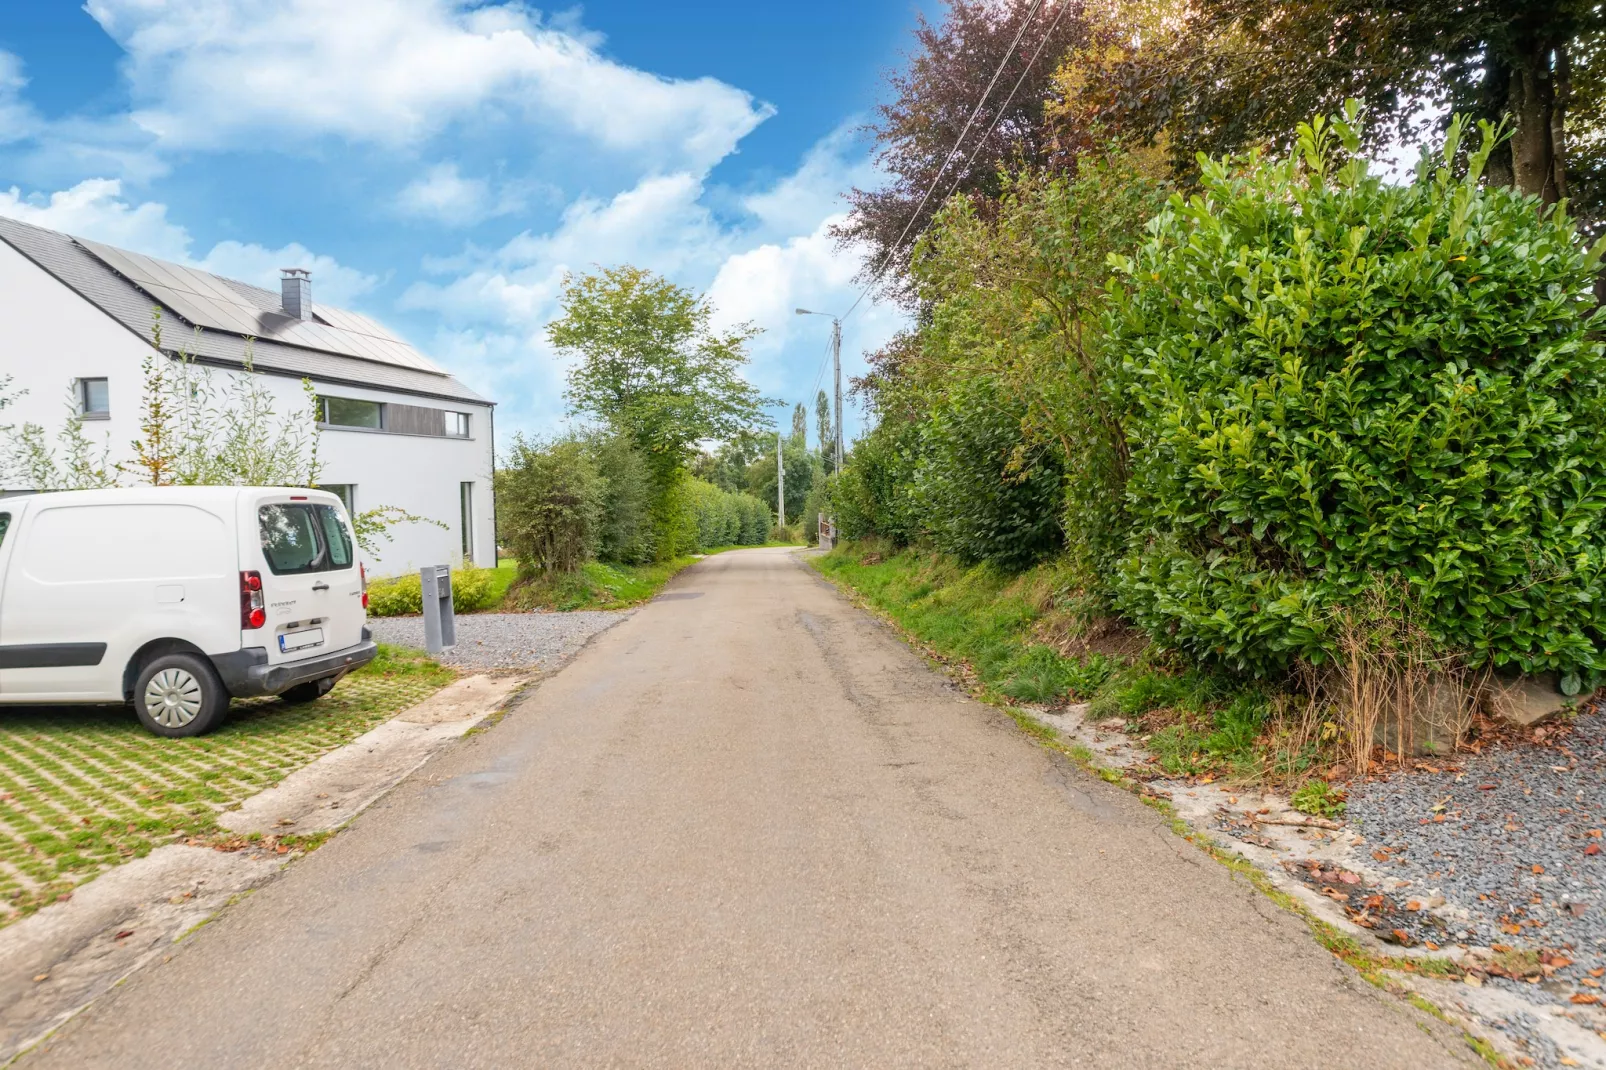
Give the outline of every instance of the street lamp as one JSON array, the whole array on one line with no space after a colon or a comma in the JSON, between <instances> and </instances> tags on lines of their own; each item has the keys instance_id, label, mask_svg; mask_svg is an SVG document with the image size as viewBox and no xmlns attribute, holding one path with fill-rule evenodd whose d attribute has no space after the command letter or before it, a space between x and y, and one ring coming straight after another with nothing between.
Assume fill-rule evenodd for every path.
<instances>
[{"instance_id":1,"label":"street lamp","mask_svg":"<svg viewBox=\"0 0 1606 1070\"><path fill-rule=\"evenodd\" d=\"M795 308L795 315L809 315L824 316L832 320L832 346L834 381L834 416L833 471L840 471L843 464L842 413L840 362L841 329L840 318L828 313L817 312L801 308Z\"/></svg>"}]
</instances>

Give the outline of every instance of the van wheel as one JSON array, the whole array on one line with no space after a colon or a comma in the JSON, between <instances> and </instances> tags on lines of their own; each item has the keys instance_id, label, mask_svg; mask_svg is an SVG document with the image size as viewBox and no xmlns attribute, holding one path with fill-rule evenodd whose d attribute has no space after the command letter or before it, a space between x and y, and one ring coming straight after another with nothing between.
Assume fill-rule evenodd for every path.
<instances>
[{"instance_id":1,"label":"van wheel","mask_svg":"<svg viewBox=\"0 0 1606 1070\"><path fill-rule=\"evenodd\" d=\"M137 678L133 695L133 705L140 722L152 733L166 737L192 737L205 733L221 720L229 701L227 692L213 669L204 658L189 653L175 653L159 656L145 665Z\"/></svg>"},{"instance_id":2,"label":"van wheel","mask_svg":"<svg viewBox=\"0 0 1606 1070\"><path fill-rule=\"evenodd\" d=\"M332 690L339 677L334 675L293 686L278 696L286 704L302 704L317 700Z\"/></svg>"}]
</instances>

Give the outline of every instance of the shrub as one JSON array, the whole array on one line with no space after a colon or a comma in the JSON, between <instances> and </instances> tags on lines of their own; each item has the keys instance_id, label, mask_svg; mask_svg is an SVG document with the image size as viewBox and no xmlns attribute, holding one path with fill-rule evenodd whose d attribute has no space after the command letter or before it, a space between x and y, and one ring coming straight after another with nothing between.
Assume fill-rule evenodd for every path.
<instances>
[{"instance_id":1,"label":"shrub","mask_svg":"<svg viewBox=\"0 0 1606 1070\"><path fill-rule=\"evenodd\" d=\"M496 473L499 540L519 561L521 571L574 571L595 553L602 531L607 487L582 442L571 437L543 443L515 437L507 465Z\"/></svg>"},{"instance_id":2,"label":"shrub","mask_svg":"<svg viewBox=\"0 0 1606 1070\"><path fill-rule=\"evenodd\" d=\"M1025 407L1002 395L985 380L955 380L922 428L922 459L913 491L923 526L938 548L967 562L988 561L1013 570L1025 569L1063 544L1060 525L1061 467L1056 452L1028 442L1021 431Z\"/></svg>"},{"instance_id":3,"label":"shrub","mask_svg":"<svg viewBox=\"0 0 1606 1070\"><path fill-rule=\"evenodd\" d=\"M370 580L368 588L370 615L378 617L417 614L422 612L422 585L420 575L415 572L393 578ZM454 612L463 613L488 608L495 599L494 574L490 569L467 568L452 570L451 577Z\"/></svg>"},{"instance_id":4,"label":"shrub","mask_svg":"<svg viewBox=\"0 0 1606 1070\"><path fill-rule=\"evenodd\" d=\"M1127 500L1134 528L1115 578L1118 605L1160 643L1259 674L1280 672L1299 659L1321 665L1335 652L1335 618L1380 582L1408 589L1413 613L1436 644L1475 665L1598 670L1606 667L1601 512L1606 503L1606 388L1601 346L1588 336L1596 255L1582 252L1564 212L1478 178L1497 137L1488 127L1463 176L1454 171L1462 125L1454 122L1439 167L1425 156L1411 185L1387 185L1352 155L1360 146L1353 107L1346 118L1302 125L1293 158L1203 162L1202 196L1172 198L1134 259L1111 258L1119 272L1106 322L1108 343L1122 358L1132 463Z\"/></svg>"},{"instance_id":5,"label":"shrub","mask_svg":"<svg viewBox=\"0 0 1606 1070\"><path fill-rule=\"evenodd\" d=\"M877 535L900 547L912 543L920 531L909 489L913 482L920 449L920 426L904 411L882 411L876 425L853 445L842 471L832 477L829 492L841 534L853 540Z\"/></svg>"},{"instance_id":6,"label":"shrub","mask_svg":"<svg viewBox=\"0 0 1606 1070\"><path fill-rule=\"evenodd\" d=\"M606 485L602 497L602 517L597 534L596 554L600 559L630 564L644 563L653 560L655 549L650 513L654 492L650 468L639 450L622 434L596 433L585 438L586 451Z\"/></svg>"}]
</instances>

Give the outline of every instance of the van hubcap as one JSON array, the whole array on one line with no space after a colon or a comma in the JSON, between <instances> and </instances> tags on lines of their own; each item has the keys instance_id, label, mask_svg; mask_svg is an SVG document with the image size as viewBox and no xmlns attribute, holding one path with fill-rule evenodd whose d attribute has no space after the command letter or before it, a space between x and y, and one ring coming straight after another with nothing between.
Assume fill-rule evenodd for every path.
<instances>
[{"instance_id":1,"label":"van hubcap","mask_svg":"<svg viewBox=\"0 0 1606 1070\"><path fill-rule=\"evenodd\" d=\"M203 697L202 689L198 680L183 668L162 669L150 679L144 693L146 710L155 722L164 727L179 728L191 723L201 711Z\"/></svg>"}]
</instances>

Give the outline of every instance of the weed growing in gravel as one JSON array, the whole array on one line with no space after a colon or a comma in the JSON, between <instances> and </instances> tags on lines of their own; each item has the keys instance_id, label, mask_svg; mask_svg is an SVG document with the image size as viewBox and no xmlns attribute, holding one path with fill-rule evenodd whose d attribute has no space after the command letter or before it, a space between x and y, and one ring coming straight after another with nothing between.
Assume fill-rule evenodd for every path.
<instances>
[{"instance_id":1,"label":"weed growing in gravel","mask_svg":"<svg viewBox=\"0 0 1606 1070\"><path fill-rule=\"evenodd\" d=\"M1334 788L1326 781L1319 779L1309 779L1296 790L1291 797L1291 804L1295 809L1304 813L1327 818L1337 818L1342 816L1346 809L1346 797L1344 792Z\"/></svg>"},{"instance_id":2,"label":"weed growing in gravel","mask_svg":"<svg viewBox=\"0 0 1606 1070\"><path fill-rule=\"evenodd\" d=\"M236 700L224 725L206 737L167 740L145 732L127 709L116 707L7 707L0 710L0 925L29 912L105 869L179 838L217 835L217 814L428 696L455 676L420 654L382 646L374 662L343 680L327 697L295 707L273 699Z\"/></svg>"}]
</instances>

